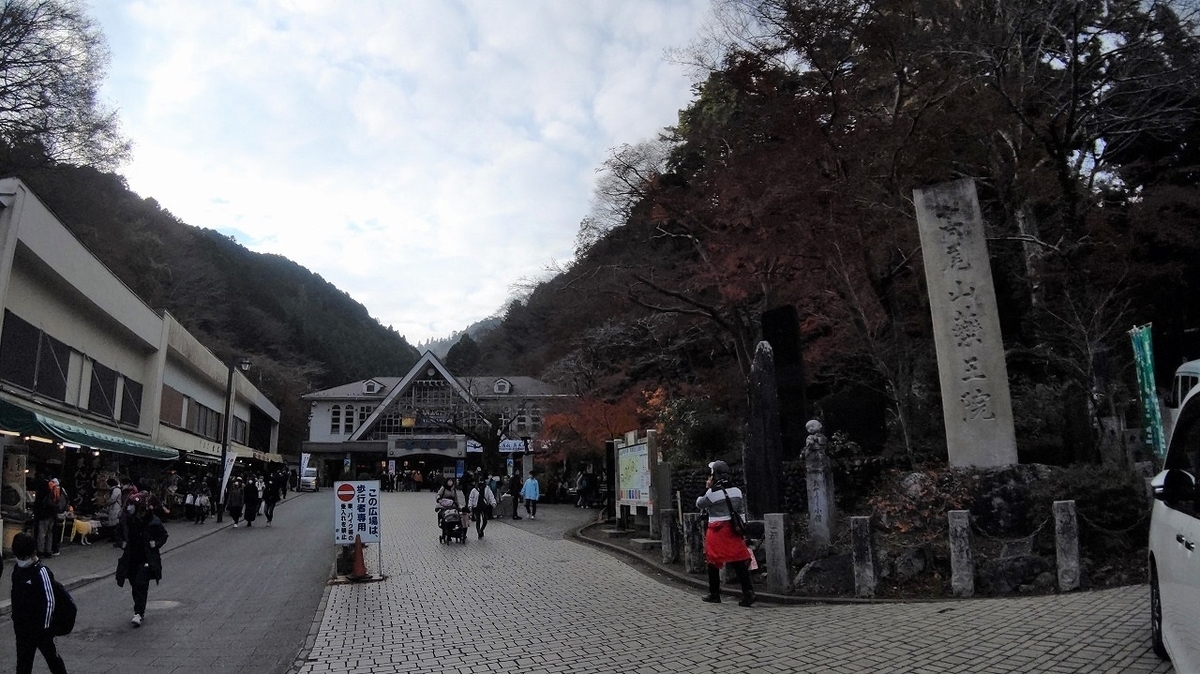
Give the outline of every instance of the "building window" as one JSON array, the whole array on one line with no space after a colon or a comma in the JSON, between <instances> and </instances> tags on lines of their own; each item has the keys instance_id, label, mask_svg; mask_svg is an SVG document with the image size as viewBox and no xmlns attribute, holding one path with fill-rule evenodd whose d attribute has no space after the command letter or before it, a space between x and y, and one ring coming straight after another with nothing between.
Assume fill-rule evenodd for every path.
<instances>
[{"instance_id":1,"label":"building window","mask_svg":"<svg viewBox=\"0 0 1200 674\"><path fill-rule=\"evenodd\" d=\"M343 433L348 434L352 434L354 429L354 423L355 419L354 412L354 407L351 405L347 405L345 409Z\"/></svg>"},{"instance_id":2,"label":"building window","mask_svg":"<svg viewBox=\"0 0 1200 674\"><path fill-rule=\"evenodd\" d=\"M11 312L5 310L3 331L0 337L0 378L26 389L34 391L51 399L65 401L67 386L67 374L72 351L70 347L40 330Z\"/></svg>"},{"instance_id":3,"label":"building window","mask_svg":"<svg viewBox=\"0 0 1200 674\"><path fill-rule=\"evenodd\" d=\"M233 423L233 434L232 441L240 443L244 445L247 443L247 435L248 425L246 421L235 416Z\"/></svg>"},{"instance_id":4,"label":"building window","mask_svg":"<svg viewBox=\"0 0 1200 674\"><path fill-rule=\"evenodd\" d=\"M164 384L161 391L161 401L160 420L163 422L175 427L183 427L185 419L184 416L184 396L178 391L169 386Z\"/></svg>"},{"instance_id":5,"label":"building window","mask_svg":"<svg viewBox=\"0 0 1200 674\"><path fill-rule=\"evenodd\" d=\"M369 381L364 384L364 391L369 394L373 394L377 391L377 387L376 383L372 381Z\"/></svg>"},{"instance_id":6,"label":"building window","mask_svg":"<svg viewBox=\"0 0 1200 674\"><path fill-rule=\"evenodd\" d=\"M330 434L337 434L340 432L341 422L341 410L340 405L333 405L331 411Z\"/></svg>"},{"instance_id":7,"label":"building window","mask_svg":"<svg viewBox=\"0 0 1200 674\"><path fill-rule=\"evenodd\" d=\"M362 425L370 415L374 408L370 406L360 406L358 410L358 425Z\"/></svg>"},{"instance_id":8,"label":"building window","mask_svg":"<svg viewBox=\"0 0 1200 674\"><path fill-rule=\"evenodd\" d=\"M507 380L499 379L494 384L494 393L499 394L508 394L511 389L511 384Z\"/></svg>"},{"instance_id":9,"label":"building window","mask_svg":"<svg viewBox=\"0 0 1200 674\"><path fill-rule=\"evenodd\" d=\"M222 421L223 415L189 398L184 398L187 402L187 418L186 429L200 436L219 442L222 438Z\"/></svg>"},{"instance_id":10,"label":"building window","mask_svg":"<svg viewBox=\"0 0 1200 674\"><path fill-rule=\"evenodd\" d=\"M535 430L540 430L542 426L542 411L540 405L534 404L531 408L531 427Z\"/></svg>"},{"instance_id":11,"label":"building window","mask_svg":"<svg viewBox=\"0 0 1200 674\"><path fill-rule=\"evenodd\" d=\"M137 427L140 423L140 410L142 403L143 385L125 376L120 415L120 422L127 423Z\"/></svg>"},{"instance_id":12,"label":"building window","mask_svg":"<svg viewBox=\"0 0 1200 674\"><path fill-rule=\"evenodd\" d=\"M114 418L115 414L116 400L117 372L93 360L92 365L91 384L89 394L88 410L94 413L107 418Z\"/></svg>"}]
</instances>

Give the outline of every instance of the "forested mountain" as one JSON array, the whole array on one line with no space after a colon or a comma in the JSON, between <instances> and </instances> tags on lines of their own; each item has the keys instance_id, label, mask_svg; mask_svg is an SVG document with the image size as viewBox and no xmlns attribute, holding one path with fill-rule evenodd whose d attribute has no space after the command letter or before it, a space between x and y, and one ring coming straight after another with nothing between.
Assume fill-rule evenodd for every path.
<instances>
[{"instance_id":1,"label":"forested mountain","mask_svg":"<svg viewBox=\"0 0 1200 674\"><path fill-rule=\"evenodd\" d=\"M1127 329L1152 321L1162 382L1182 356L1198 357L1196 297L1200 296L1200 53L1193 4L1169 2L726 0L716 3L726 31L682 54L709 68L693 102L660 138L615 149L597 181L597 208L581 225L577 260L522 301L509 306L500 325L479 339L480 369L529 370L573 386L588 398L640 414L642 422L660 425L667 449L703 427L740 426L746 374L764 310L790 304L799 310L811 410L873 451L945 458L939 386L912 194L917 187L971 176L976 182L987 228L1023 460L1061 462L1096 459L1099 416L1137 415Z\"/></svg>"},{"instance_id":2,"label":"forested mountain","mask_svg":"<svg viewBox=\"0 0 1200 674\"><path fill-rule=\"evenodd\" d=\"M250 355L254 365L247 375L281 410L280 449L294 454L307 433L308 410L298 397L304 393L375 375L402 375L417 361L418 353L400 334L371 317L365 307L318 275L279 255L254 253L221 233L184 224L149 198L143 198L129 190L120 176L93 169L46 164L14 171L118 277L153 308L167 310L220 357L227 360L238 355Z\"/></svg>"}]
</instances>

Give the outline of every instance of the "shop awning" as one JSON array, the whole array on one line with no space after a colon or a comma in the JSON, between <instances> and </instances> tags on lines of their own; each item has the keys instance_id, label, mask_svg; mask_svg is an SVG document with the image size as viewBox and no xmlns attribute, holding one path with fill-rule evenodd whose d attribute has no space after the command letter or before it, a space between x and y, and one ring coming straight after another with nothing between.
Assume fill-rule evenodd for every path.
<instances>
[{"instance_id":1,"label":"shop awning","mask_svg":"<svg viewBox=\"0 0 1200 674\"><path fill-rule=\"evenodd\" d=\"M25 435L39 436L54 440L156 460L173 460L179 457L179 451L115 433L86 426L49 415L0 399L0 428Z\"/></svg>"}]
</instances>

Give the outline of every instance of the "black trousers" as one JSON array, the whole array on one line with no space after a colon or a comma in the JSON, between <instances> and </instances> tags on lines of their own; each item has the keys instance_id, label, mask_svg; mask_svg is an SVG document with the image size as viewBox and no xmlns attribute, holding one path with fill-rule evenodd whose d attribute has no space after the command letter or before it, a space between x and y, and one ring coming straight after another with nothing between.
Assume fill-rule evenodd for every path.
<instances>
[{"instance_id":1,"label":"black trousers","mask_svg":"<svg viewBox=\"0 0 1200 674\"><path fill-rule=\"evenodd\" d=\"M727 564L734 569L742 589L743 595L748 596L753 593L753 587L749 572L749 561L740 561ZM716 565L708 564L707 567L710 596L719 598L721 586L720 570Z\"/></svg>"},{"instance_id":2,"label":"black trousers","mask_svg":"<svg viewBox=\"0 0 1200 674\"><path fill-rule=\"evenodd\" d=\"M41 651L51 674L67 674L65 664L57 652L53 635L48 629L32 635L16 635L16 674L31 674L35 655L37 651Z\"/></svg>"},{"instance_id":3,"label":"black trousers","mask_svg":"<svg viewBox=\"0 0 1200 674\"><path fill-rule=\"evenodd\" d=\"M146 564L142 564L130 578L130 582L134 604L134 612L135 614L144 616L148 597L148 592L150 581L150 572L149 568Z\"/></svg>"},{"instance_id":4,"label":"black trousers","mask_svg":"<svg viewBox=\"0 0 1200 674\"><path fill-rule=\"evenodd\" d=\"M482 534L487 525L492 515L492 507L488 505L479 505L476 510L476 515L475 519L477 534Z\"/></svg>"},{"instance_id":5,"label":"black trousers","mask_svg":"<svg viewBox=\"0 0 1200 674\"><path fill-rule=\"evenodd\" d=\"M273 519L273 514L276 506L276 502L265 501L264 510L264 514L269 524Z\"/></svg>"}]
</instances>

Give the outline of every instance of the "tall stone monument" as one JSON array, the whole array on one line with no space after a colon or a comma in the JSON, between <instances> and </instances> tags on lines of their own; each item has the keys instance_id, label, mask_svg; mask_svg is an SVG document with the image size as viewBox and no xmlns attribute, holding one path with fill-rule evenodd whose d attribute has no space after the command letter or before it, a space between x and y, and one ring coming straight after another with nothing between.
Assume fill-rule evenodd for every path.
<instances>
[{"instance_id":1,"label":"tall stone monument","mask_svg":"<svg viewBox=\"0 0 1200 674\"><path fill-rule=\"evenodd\" d=\"M913 191L930 301L950 465L957 467L988 467L1018 463L1010 395L993 282L981 214L973 180L963 179Z\"/></svg>"},{"instance_id":2,"label":"tall stone monument","mask_svg":"<svg viewBox=\"0 0 1200 674\"><path fill-rule=\"evenodd\" d=\"M773 349L768 342L760 341L756 347L749 380L749 411L745 444L743 452L743 467L746 490L745 496L747 509L751 519L761 519L765 514L783 512L782 483L783 454L780 427L779 406L774 371Z\"/></svg>"},{"instance_id":3,"label":"tall stone monument","mask_svg":"<svg viewBox=\"0 0 1200 674\"><path fill-rule=\"evenodd\" d=\"M772 346L778 400L780 409L780 418L783 455L786 461L798 458L802 455L805 440L806 404L804 373L800 335L800 324L798 312L794 305L785 305L764 311L761 317L762 338Z\"/></svg>"}]
</instances>

